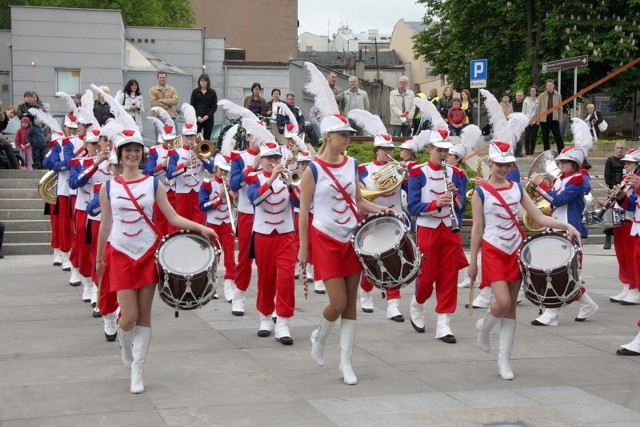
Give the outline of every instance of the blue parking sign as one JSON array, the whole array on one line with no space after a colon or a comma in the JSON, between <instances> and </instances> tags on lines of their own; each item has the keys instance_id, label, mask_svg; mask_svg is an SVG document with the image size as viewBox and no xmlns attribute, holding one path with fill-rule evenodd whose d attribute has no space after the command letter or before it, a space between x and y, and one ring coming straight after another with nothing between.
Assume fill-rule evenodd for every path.
<instances>
[{"instance_id":1,"label":"blue parking sign","mask_svg":"<svg viewBox=\"0 0 640 427\"><path fill-rule=\"evenodd\" d=\"M486 84L488 72L488 59L476 59L470 61L470 88L479 88L486 87Z\"/></svg>"}]
</instances>

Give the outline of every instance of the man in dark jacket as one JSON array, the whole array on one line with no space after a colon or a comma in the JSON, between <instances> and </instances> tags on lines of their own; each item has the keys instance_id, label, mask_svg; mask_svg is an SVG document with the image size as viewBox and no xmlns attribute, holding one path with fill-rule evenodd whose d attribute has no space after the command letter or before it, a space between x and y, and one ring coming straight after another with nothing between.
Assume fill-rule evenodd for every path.
<instances>
[{"instance_id":1,"label":"man in dark jacket","mask_svg":"<svg viewBox=\"0 0 640 427\"><path fill-rule=\"evenodd\" d=\"M614 155L606 159L604 177L605 175L605 183L610 189L621 182L623 177L624 165L621 161L626 152L626 143L621 141L615 144ZM604 229L605 237L605 242L602 249L611 249L611 244L613 229L611 228Z\"/></svg>"}]
</instances>

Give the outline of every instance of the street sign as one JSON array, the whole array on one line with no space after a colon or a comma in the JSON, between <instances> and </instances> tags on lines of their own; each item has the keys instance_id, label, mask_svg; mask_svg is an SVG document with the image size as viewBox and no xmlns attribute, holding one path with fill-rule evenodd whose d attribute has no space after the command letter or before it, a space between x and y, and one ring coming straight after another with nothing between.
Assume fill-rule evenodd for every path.
<instances>
[{"instance_id":1,"label":"street sign","mask_svg":"<svg viewBox=\"0 0 640 427\"><path fill-rule=\"evenodd\" d=\"M588 65L588 55L582 55L575 57L562 59L554 61L547 62L542 64L542 73L557 71L566 69L580 67Z\"/></svg>"},{"instance_id":2,"label":"street sign","mask_svg":"<svg viewBox=\"0 0 640 427\"><path fill-rule=\"evenodd\" d=\"M470 88L482 88L486 87L487 82L488 70L488 59L476 59L470 61Z\"/></svg>"}]
</instances>

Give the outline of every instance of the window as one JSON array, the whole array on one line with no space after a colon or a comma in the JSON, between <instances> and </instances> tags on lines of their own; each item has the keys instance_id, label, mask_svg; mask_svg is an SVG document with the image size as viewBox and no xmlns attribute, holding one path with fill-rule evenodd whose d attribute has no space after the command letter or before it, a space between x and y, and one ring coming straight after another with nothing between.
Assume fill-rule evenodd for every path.
<instances>
[{"instance_id":1,"label":"window","mask_svg":"<svg viewBox=\"0 0 640 427\"><path fill-rule=\"evenodd\" d=\"M80 69L56 69L56 91L61 91L65 92L69 94L73 94L81 92L80 75Z\"/></svg>"},{"instance_id":2,"label":"window","mask_svg":"<svg viewBox=\"0 0 640 427\"><path fill-rule=\"evenodd\" d=\"M425 78L430 78L435 77L432 74L432 68L425 68Z\"/></svg>"}]
</instances>

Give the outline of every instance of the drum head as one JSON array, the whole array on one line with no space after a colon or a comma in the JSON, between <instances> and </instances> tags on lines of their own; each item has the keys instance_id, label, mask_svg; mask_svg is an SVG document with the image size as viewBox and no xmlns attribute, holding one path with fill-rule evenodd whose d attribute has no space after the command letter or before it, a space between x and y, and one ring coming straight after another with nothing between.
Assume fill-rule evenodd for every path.
<instances>
[{"instance_id":1,"label":"drum head","mask_svg":"<svg viewBox=\"0 0 640 427\"><path fill-rule=\"evenodd\" d=\"M576 250L569 240L561 236L552 235L548 235L532 239L523 246L521 252L521 258L524 263L534 268L542 270L552 270L556 268L564 266L572 260Z\"/></svg>"},{"instance_id":2,"label":"drum head","mask_svg":"<svg viewBox=\"0 0 640 427\"><path fill-rule=\"evenodd\" d=\"M191 234L176 234L171 236L161 244L158 250L158 261L163 268L172 273L183 276L192 276L205 270L215 261L215 253L212 244L201 235Z\"/></svg>"},{"instance_id":3,"label":"drum head","mask_svg":"<svg viewBox=\"0 0 640 427\"><path fill-rule=\"evenodd\" d=\"M391 216L384 216L374 218L364 224L356 233L354 243L359 252L363 254L368 255L383 253L391 249L397 245L404 235L404 224L398 218Z\"/></svg>"}]
</instances>

